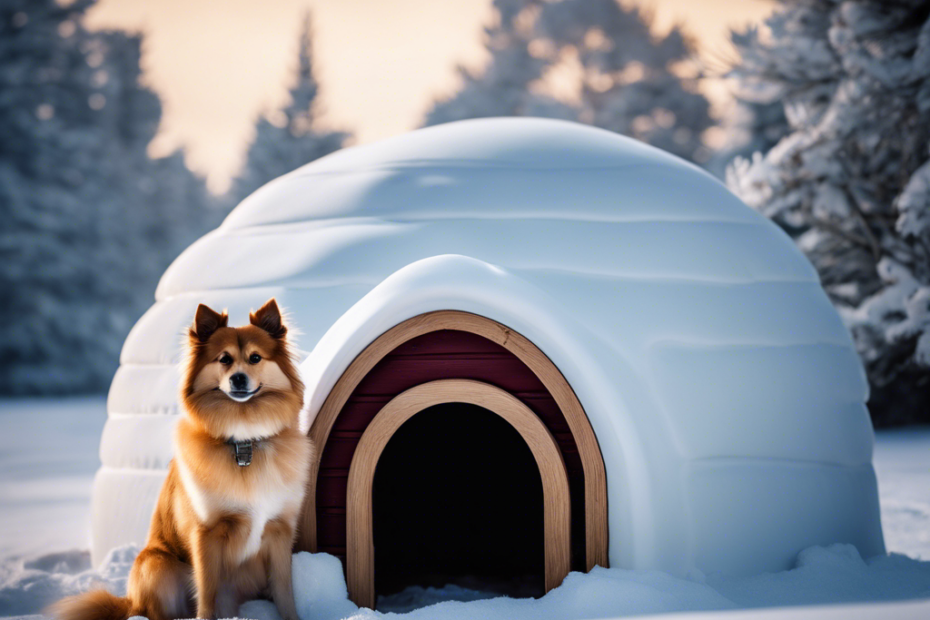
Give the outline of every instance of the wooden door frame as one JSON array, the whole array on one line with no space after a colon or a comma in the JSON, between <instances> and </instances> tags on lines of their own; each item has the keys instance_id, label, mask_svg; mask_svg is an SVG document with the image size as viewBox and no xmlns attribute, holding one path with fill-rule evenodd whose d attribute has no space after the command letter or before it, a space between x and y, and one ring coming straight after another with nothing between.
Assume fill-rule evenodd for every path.
<instances>
[{"instance_id":1,"label":"wooden door frame","mask_svg":"<svg viewBox=\"0 0 930 620\"><path fill-rule=\"evenodd\" d=\"M561 584L570 569L571 542L570 517L571 510L568 476L562 456L554 437L542 421L522 402L508 392L484 382L466 379L444 379L420 384L397 395L378 412L364 431L354 454L349 471L346 509L347 533L347 585L350 598L361 607L374 608L376 595L373 520L373 490L375 471L383 451L394 434L404 423L418 413L432 406L447 403L464 403L480 406L500 416L520 434L530 449L538 467L542 483L544 514L544 579L546 592Z\"/></svg>"},{"instance_id":2,"label":"wooden door frame","mask_svg":"<svg viewBox=\"0 0 930 620\"><path fill-rule=\"evenodd\" d=\"M309 433L316 447L310 466L307 491L299 524L297 549L316 552L317 548L316 484L322 455L334 423L351 395L362 380L383 358L405 342L428 333L444 330L455 330L469 332L483 337L503 347L513 354L535 374L550 394L561 411L576 442L584 473L585 535L585 566L588 571L596 565L608 567L608 535L606 471L597 440L583 407L567 381L552 361L538 348L521 334L493 320L476 314L451 310L442 310L422 314L404 321L385 332L373 341L355 358L332 388L312 424Z\"/></svg>"}]
</instances>

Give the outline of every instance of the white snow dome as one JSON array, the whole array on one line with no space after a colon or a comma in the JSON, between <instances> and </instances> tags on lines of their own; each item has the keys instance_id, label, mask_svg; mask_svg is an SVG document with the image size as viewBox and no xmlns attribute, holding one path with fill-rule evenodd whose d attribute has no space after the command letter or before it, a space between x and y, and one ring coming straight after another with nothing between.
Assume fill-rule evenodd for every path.
<instances>
[{"instance_id":1,"label":"white snow dome","mask_svg":"<svg viewBox=\"0 0 930 620\"><path fill-rule=\"evenodd\" d=\"M571 389L545 388L559 404L576 398L597 441L587 446L607 477L603 496L586 477L586 505L606 515L605 551L595 561L612 567L742 575L789 568L800 550L817 544L852 543L865 558L884 553L872 456L873 432L865 404L868 386L851 338L821 287L816 272L783 231L745 205L707 172L662 151L607 131L564 121L511 118L455 122L336 152L269 183L244 200L219 227L188 248L162 276L155 303L129 334L110 393L93 506L93 556L97 563L117 544L141 543L172 452L181 337L199 303L230 311L230 325L248 322L248 312L275 296L297 331L307 392L304 423L309 430L348 367L387 331L422 315L443 311L480 317L505 328L494 346L510 346L512 333L533 350ZM527 400L501 379L498 387ZM556 438L576 432L550 428Z\"/></svg>"}]
</instances>

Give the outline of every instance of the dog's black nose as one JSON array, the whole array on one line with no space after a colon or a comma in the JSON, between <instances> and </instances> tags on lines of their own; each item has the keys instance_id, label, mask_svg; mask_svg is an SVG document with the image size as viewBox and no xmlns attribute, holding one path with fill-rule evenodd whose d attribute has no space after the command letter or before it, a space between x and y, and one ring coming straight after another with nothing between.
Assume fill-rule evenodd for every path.
<instances>
[{"instance_id":1,"label":"dog's black nose","mask_svg":"<svg viewBox=\"0 0 930 620\"><path fill-rule=\"evenodd\" d=\"M248 378L246 374L240 372L233 374L230 378L230 383L233 390L238 391L246 391L248 384Z\"/></svg>"}]
</instances>

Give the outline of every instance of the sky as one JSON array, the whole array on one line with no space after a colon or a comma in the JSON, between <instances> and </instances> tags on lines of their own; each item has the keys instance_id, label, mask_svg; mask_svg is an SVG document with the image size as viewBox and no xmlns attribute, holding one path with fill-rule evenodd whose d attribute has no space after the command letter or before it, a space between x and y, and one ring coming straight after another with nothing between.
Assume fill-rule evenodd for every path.
<instances>
[{"instance_id":1,"label":"sky","mask_svg":"<svg viewBox=\"0 0 930 620\"><path fill-rule=\"evenodd\" d=\"M184 147L189 167L207 176L212 191L222 192L243 162L245 151L253 136L256 116L286 105L297 62L299 33L308 10L312 20L314 71L320 85L317 110L320 128L347 130L354 134L353 144L366 143L417 128L434 100L453 94L460 83L457 65L480 71L488 57L483 45L483 27L493 20L492 0L100 0L87 14L86 24L92 28L115 28L144 33L143 80L159 94L164 105L161 127L149 150L156 157ZM774 7L772 0L629 0L654 12L656 32L662 33L678 22L695 39L700 56L710 60L728 52L727 30L760 22ZM724 110L728 92L721 80L706 80L703 87L719 111Z\"/></svg>"}]
</instances>

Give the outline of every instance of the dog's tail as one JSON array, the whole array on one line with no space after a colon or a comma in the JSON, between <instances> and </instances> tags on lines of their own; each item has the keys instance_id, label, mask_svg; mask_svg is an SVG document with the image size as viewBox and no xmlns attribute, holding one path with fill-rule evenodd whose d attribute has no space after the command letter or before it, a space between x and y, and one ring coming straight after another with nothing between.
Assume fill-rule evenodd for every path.
<instances>
[{"instance_id":1,"label":"dog's tail","mask_svg":"<svg viewBox=\"0 0 930 620\"><path fill-rule=\"evenodd\" d=\"M103 589L99 589L63 599L53 605L47 610L47 614L56 620L128 620L133 614L131 613L132 605L130 598L118 597Z\"/></svg>"}]
</instances>

